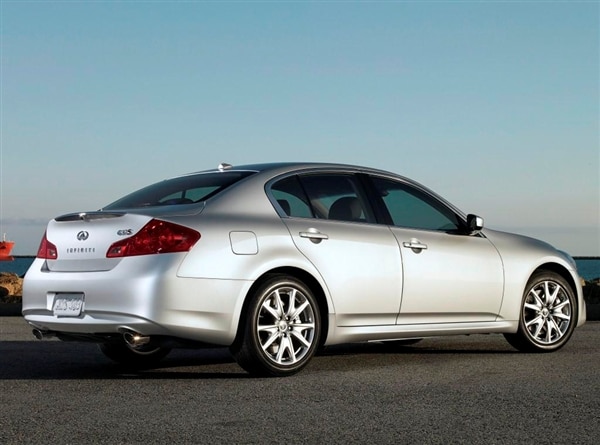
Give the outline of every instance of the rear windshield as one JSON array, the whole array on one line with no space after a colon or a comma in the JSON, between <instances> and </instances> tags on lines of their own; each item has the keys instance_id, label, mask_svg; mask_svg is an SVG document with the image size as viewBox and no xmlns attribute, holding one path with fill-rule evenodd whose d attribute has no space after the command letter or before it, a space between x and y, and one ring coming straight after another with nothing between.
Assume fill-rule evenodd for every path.
<instances>
[{"instance_id":1,"label":"rear windshield","mask_svg":"<svg viewBox=\"0 0 600 445\"><path fill-rule=\"evenodd\" d=\"M188 204L201 202L217 194L231 185L254 173L250 171L242 172L219 172L198 174L170 179L148 186L130 194L104 207L103 210L129 209L134 208Z\"/></svg>"}]
</instances>

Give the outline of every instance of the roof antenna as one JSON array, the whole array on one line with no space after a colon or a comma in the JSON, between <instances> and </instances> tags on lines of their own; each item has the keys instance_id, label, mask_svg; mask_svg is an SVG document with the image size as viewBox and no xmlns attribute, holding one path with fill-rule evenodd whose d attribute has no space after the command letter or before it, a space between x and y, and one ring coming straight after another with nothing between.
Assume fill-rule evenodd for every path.
<instances>
[{"instance_id":1,"label":"roof antenna","mask_svg":"<svg viewBox=\"0 0 600 445\"><path fill-rule=\"evenodd\" d=\"M222 171L229 169L231 169L233 166L231 164L225 163L220 163L217 170Z\"/></svg>"}]
</instances>

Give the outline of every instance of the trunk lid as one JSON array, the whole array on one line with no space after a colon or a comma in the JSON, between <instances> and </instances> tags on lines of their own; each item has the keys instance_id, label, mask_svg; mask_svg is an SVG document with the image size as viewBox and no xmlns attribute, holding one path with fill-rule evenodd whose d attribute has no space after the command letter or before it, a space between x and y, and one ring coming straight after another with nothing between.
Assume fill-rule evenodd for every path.
<instances>
[{"instance_id":1,"label":"trunk lid","mask_svg":"<svg viewBox=\"0 0 600 445\"><path fill-rule=\"evenodd\" d=\"M47 260L47 268L53 272L90 272L111 270L120 262L122 258L107 258L106 254L112 244L135 234L147 223L153 218L148 215L134 214L122 212L88 212L84 213L63 215L49 222L46 233L47 240L57 247L57 259Z\"/></svg>"}]
</instances>

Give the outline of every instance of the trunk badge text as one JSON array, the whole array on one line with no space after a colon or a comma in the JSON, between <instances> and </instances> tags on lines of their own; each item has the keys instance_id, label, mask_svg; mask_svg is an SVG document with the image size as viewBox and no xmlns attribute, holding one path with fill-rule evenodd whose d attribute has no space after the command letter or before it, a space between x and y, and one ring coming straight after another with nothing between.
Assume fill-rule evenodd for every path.
<instances>
[{"instance_id":1,"label":"trunk badge text","mask_svg":"<svg viewBox=\"0 0 600 445\"><path fill-rule=\"evenodd\" d=\"M118 230L117 233L118 236L128 236L133 234L133 230L131 229L120 229L122 230Z\"/></svg>"}]
</instances>

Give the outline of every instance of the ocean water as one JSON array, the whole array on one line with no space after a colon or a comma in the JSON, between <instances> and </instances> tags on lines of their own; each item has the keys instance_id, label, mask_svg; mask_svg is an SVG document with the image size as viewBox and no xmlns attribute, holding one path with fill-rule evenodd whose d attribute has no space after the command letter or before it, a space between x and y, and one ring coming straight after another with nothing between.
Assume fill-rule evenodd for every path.
<instances>
[{"instance_id":1,"label":"ocean water","mask_svg":"<svg viewBox=\"0 0 600 445\"><path fill-rule=\"evenodd\" d=\"M13 261L6 261L4 260L0 261L0 272L10 272L18 274L19 276L23 276L26 272L32 263L35 257L13 257Z\"/></svg>"},{"instance_id":2,"label":"ocean water","mask_svg":"<svg viewBox=\"0 0 600 445\"><path fill-rule=\"evenodd\" d=\"M589 281L600 278L600 258L588 258L584 259L576 259L577 266L579 274L584 279Z\"/></svg>"},{"instance_id":3,"label":"ocean water","mask_svg":"<svg viewBox=\"0 0 600 445\"><path fill-rule=\"evenodd\" d=\"M586 280L592 280L600 277L600 258L576 258L579 275ZM21 276L25 274L27 270L33 261L34 257L15 257L13 261L0 261L0 272L11 272L16 273Z\"/></svg>"}]
</instances>

